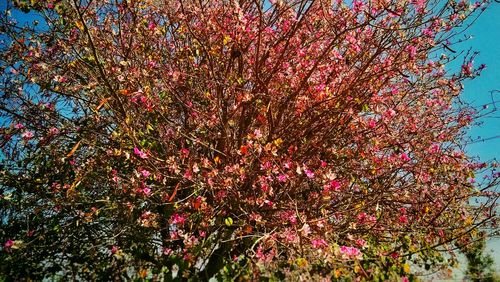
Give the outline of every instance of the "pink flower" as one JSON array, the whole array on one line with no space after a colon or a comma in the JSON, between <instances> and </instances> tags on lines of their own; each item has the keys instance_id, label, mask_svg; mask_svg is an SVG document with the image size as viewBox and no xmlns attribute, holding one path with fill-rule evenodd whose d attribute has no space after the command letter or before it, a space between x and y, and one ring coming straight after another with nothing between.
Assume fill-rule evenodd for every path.
<instances>
[{"instance_id":1,"label":"pink flower","mask_svg":"<svg viewBox=\"0 0 500 282\"><path fill-rule=\"evenodd\" d=\"M14 125L14 128L17 129L23 129L24 127L24 125L20 123L18 123Z\"/></svg>"},{"instance_id":2,"label":"pink flower","mask_svg":"<svg viewBox=\"0 0 500 282\"><path fill-rule=\"evenodd\" d=\"M384 114L385 117L389 119L390 119L396 116L396 113L394 109L388 109Z\"/></svg>"},{"instance_id":3,"label":"pink flower","mask_svg":"<svg viewBox=\"0 0 500 282\"><path fill-rule=\"evenodd\" d=\"M438 144L434 144L430 146L428 150L428 152L432 154L432 153L436 153L439 152L440 149Z\"/></svg>"},{"instance_id":4,"label":"pink flower","mask_svg":"<svg viewBox=\"0 0 500 282\"><path fill-rule=\"evenodd\" d=\"M146 159L147 158L147 154L140 150L139 148L135 147L134 150L134 154L143 159Z\"/></svg>"},{"instance_id":5,"label":"pink flower","mask_svg":"<svg viewBox=\"0 0 500 282\"><path fill-rule=\"evenodd\" d=\"M24 140L29 140L33 138L34 137L34 133L30 131L27 131L23 133L22 136Z\"/></svg>"},{"instance_id":6,"label":"pink flower","mask_svg":"<svg viewBox=\"0 0 500 282\"><path fill-rule=\"evenodd\" d=\"M342 255L343 255L347 258L358 258L362 257L362 253L361 252L358 248L354 247L341 246L340 251Z\"/></svg>"},{"instance_id":7,"label":"pink flower","mask_svg":"<svg viewBox=\"0 0 500 282\"><path fill-rule=\"evenodd\" d=\"M14 244L14 241L10 239L6 241L4 245L4 246L6 249L10 249Z\"/></svg>"},{"instance_id":8,"label":"pink flower","mask_svg":"<svg viewBox=\"0 0 500 282\"><path fill-rule=\"evenodd\" d=\"M307 224L304 224L302 228L299 230L301 233L301 235L305 237L309 235L311 232L310 226L306 223Z\"/></svg>"},{"instance_id":9,"label":"pink flower","mask_svg":"<svg viewBox=\"0 0 500 282\"><path fill-rule=\"evenodd\" d=\"M181 225L185 223L185 217L176 213L173 216L172 214L171 220L172 224Z\"/></svg>"},{"instance_id":10,"label":"pink flower","mask_svg":"<svg viewBox=\"0 0 500 282\"><path fill-rule=\"evenodd\" d=\"M186 148L182 148L180 151L182 155L183 158L184 156L184 158L188 156L189 154L189 150Z\"/></svg>"},{"instance_id":11,"label":"pink flower","mask_svg":"<svg viewBox=\"0 0 500 282\"><path fill-rule=\"evenodd\" d=\"M335 191L336 191L340 190L341 184L338 180L332 180L330 183L330 188Z\"/></svg>"},{"instance_id":12,"label":"pink flower","mask_svg":"<svg viewBox=\"0 0 500 282\"><path fill-rule=\"evenodd\" d=\"M185 179L190 180L192 179L192 171L188 169L189 170L186 170L183 176Z\"/></svg>"},{"instance_id":13,"label":"pink flower","mask_svg":"<svg viewBox=\"0 0 500 282\"><path fill-rule=\"evenodd\" d=\"M111 252L113 254L114 254L118 252L119 248L115 245L113 247L112 245Z\"/></svg>"},{"instance_id":14,"label":"pink flower","mask_svg":"<svg viewBox=\"0 0 500 282\"><path fill-rule=\"evenodd\" d=\"M278 181L281 182L286 182L287 176L284 174L280 174L278 177Z\"/></svg>"},{"instance_id":15,"label":"pink flower","mask_svg":"<svg viewBox=\"0 0 500 282\"><path fill-rule=\"evenodd\" d=\"M372 224L376 222L376 218L374 216L366 214L367 213L363 212L359 214L358 214L357 218L359 223L362 224Z\"/></svg>"},{"instance_id":16,"label":"pink flower","mask_svg":"<svg viewBox=\"0 0 500 282\"><path fill-rule=\"evenodd\" d=\"M365 240L360 238L361 239L358 239L355 241L358 246L362 248L363 248L367 245Z\"/></svg>"},{"instance_id":17,"label":"pink flower","mask_svg":"<svg viewBox=\"0 0 500 282\"><path fill-rule=\"evenodd\" d=\"M428 28L426 28L422 30L422 33L427 36L432 37L434 36L434 34L432 30Z\"/></svg>"},{"instance_id":18,"label":"pink flower","mask_svg":"<svg viewBox=\"0 0 500 282\"><path fill-rule=\"evenodd\" d=\"M406 153L402 153L400 156L400 158L402 161L407 162L411 160L407 154Z\"/></svg>"},{"instance_id":19,"label":"pink flower","mask_svg":"<svg viewBox=\"0 0 500 282\"><path fill-rule=\"evenodd\" d=\"M305 171L306 176L311 179L314 178L315 175L311 170L307 169Z\"/></svg>"},{"instance_id":20,"label":"pink flower","mask_svg":"<svg viewBox=\"0 0 500 282\"><path fill-rule=\"evenodd\" d=\"M409 54L410 59L414 59L416 56L417 52L417 48L414 46L411 45L407 47L406 50Z\"/></svg>"},{"instance_id":21,"label":"pink flower","mask_svg":"<svg viewBox=\"0 0 500 282\"><path fill-rule=\"evenodd\" d=\"M408 222L408 217L406 215L402 215L399 217L399 221L404 224L407 224Z\"/></svg>"},{"instance_id":22,"label":"pink flower","mask_svg":"<svg viewBox=\"0 0 500 282\"><path fill-rule=\"evenodd\" d=\"M370 121L369 119L368 124L369 128L375 128L376 126L376 121L374 119L370 118Z\"/></svg>"},{"instance_id":23,"label":"pink flower","mask_svg":"<svg viewBox=\"0 0 500 282\"><path fill-rule=\"evenodd\" d=\"M266 163L261 164L261 170L268 170L272 168L272 166L270 162L268 161L264 162Z\"/></svg>"},{"instance_id":24,"label":"pink flower","mask_svg":"<svg viewBox=\"0 0 500 282\"><path fill-rule=\"evenodd\" d=\"M55 127L53 127L49 129L49 133L52 135L57 135L59 133L59 129Z\"/></svg>"},{"instance_id":25,"label":"pink flower","mask_svg":"<svg viewBox=\"0 0 500 282\"><path fill-rule=\"evenodd\" d=\"M469 62L469 63L462 65L462 73L466 76L471 76L472 74L472 66L473 68L472 62Z\"/></svg>"},{"instance_id":26,"label":"pink flower","mask_svg":"<svg viewBox=\"0 0 500 282\"><path fill-rule=\"evenodd\" d=\"M254 135L256 139L259 139L263 136L260 130L259 129L255 129L254 131Z\"/></svg>"},{"instance_id":27,"label":"pink flower","mask_svg":"<svg viewBox=\"0 0 500 282\"><path fill-rule=\"evenodd\" d=\"M167 256L168 256L174 251L170 248L163 248L163 254Z\"/></svg>"},{"instance_id":28,"label":"pink flower","mask_svg":"<svg viewBox=\"0 0 500 282\"><path fill-rule=\"evenodd\" d=\"M148 187L144 187L146 188L143 188L142 192L147 196L150 196L151 194L151 189Z\"/></svg>"},{"instance_id":29,"label":"pink flower","mask_svg":"<svg viewBox=\"0 0 500 282\"><path fill-rule=\"evenodd\" d=\"M146 178L150 176L152 174L147 170L144 169L140 171L141 175Z\"/></svg>"},{"instance_id":30,"label":"pink flower","mask_svg":"<svg viewBox=\"0 0 500 282\"><path fill-rule=\"evenodd\" d=\"M404 277L401 277L401 282L409 282L410 281L406 276L402 276Z\"/></svg>"},{"instance_id":31,"label":"pink flower","mask_svg":"<svg viewBox=\"0 0 500 282\"><path fill-rule=\"evenodd\" d=\"M311 241L312 246L317 249L322 248L328 247L328 246L327 242L323 239L315 239Z\"/></svg>"}]
</instances>

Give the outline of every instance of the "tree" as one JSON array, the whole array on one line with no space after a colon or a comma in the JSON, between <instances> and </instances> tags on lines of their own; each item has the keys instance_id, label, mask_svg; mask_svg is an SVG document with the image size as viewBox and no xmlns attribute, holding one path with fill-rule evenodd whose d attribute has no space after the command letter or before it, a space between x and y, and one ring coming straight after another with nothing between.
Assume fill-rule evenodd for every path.
<instances>
[{"instance_id":1,"label":"tree","mask_svg":"<svg viewBox=\"0 0 500 282\"><path fill-rule=\"evenodd\" d=\"M493 267L494 261L490 254L484 254L485 244L484 238L480 238L479 240L465 247L464 253L467 259L468 263L467 274L467 278L472 281L499 281L500 278L496 272Z\"/></svg>"},{"instance_id":2,"label":"tree","mask_svg":"<svg viewBox=\"0 0 500 282\"><path fill-rule=\"evenodd\" d=\"M253 277L283 278L394 279L413 279L418 264L432 270L453 267L457 247L474 242L479 230L495 229L497 192L493 189L498 182L497 163L483 163L464 154L466 130L483 111L472 108L459 99L462 81L478 76L484 66L473 67L474 54L466 54L457 74L444 68L459 57L453 47L469 21L487 7L487 1L471 4L464 1L272 1L159 1L151 0L69 1L13 1L13 8L39 15L43 20L21 27L6 10L2 17L1 89L2 207L2 273L13 278L129 279L134 278L231 278L247 280Z\"/></svg>"}]
</instances>

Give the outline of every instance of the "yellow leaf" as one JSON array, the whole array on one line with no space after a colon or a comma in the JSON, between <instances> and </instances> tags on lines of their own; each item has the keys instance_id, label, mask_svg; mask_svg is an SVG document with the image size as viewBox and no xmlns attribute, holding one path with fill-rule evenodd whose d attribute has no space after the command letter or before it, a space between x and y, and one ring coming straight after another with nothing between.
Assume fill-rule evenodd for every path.
<instances>
[{"instance_id":1,"label":"yellow leaf","mask_svg":"<svg viewBox=\"0 0 500 282\"><path fill-rule=\"evenodd\" d=\"M76 151L80 145L81 141L78 141L71 150L66 156L68 158L72 156Z\"/></svg>"},{"instance_id":2,"label":"yellow leaf","mask_svg":"<svg viewBox=\"0 0 500 282\"><path fill-rule=\"evenodd\" d=\"M340 269L336 269L334 272L334 274L335 278L339 278L341 276L342 272Z\"/></svg>"},{"instance_id":3,"label":"yellow leaf","mask_svg":"<svg viewBox=\"0 0 500 282\"><path fill-rule=\"evenodd\" d=\"M274 144L278 147L280 147L280 146L283 142L284 141L280 138L277 138L279 139L274 140Z\"/></svg>"},{"instance_id":4,"label":"yellow leaf","mask_svg":"<svg viewBox=\"0 0 500 282\"><path fill-rule=\"evenodd\" d=\"M302 267L300 268L305 267L308 265L308 261L304 258L298 258L296 261L297 266Z\"/></svg>"},{"instance_id":5,"label":"yellow leaf","mask_svg":"<svg viewBox=\"0 0 500 282\"><path fill-rule=\"evenodd\" d=\"M76 21L75 24L75 26L79 29L83 31L84 30L84 26L80 21Z\"/></svg>"},{"instance_id":6,"label":"yellow leaf","mask_svg":"<svg viewBox=\"0 0 500 282\"><path fill-rule=\"evenodd\" d=\"M409 263L408 265L407 263L403 265L403 271L406 273L410 273L410 268Z\"/></svg>"},{"instance_id":7,"label":"yellow leaf","mask_svg":"<svg viewBox=\"0 0 500 282\"><path fill-rule=\"evenodd\" d=\"M473 221L472 217L468 216L465 221L465 223L467 226L472 225Z\"/></svg>"},{"instance_id":8,"label":"yellow leaf","mask_svg":"<svg viewBox=\"0 0 500 282\"><path fill-rule=\"evenodd\" d=\"M226 226L231 226L233 223L233 219L230 217L229 217L225 219L225 222Z\"/></svg>"}]
</instances>

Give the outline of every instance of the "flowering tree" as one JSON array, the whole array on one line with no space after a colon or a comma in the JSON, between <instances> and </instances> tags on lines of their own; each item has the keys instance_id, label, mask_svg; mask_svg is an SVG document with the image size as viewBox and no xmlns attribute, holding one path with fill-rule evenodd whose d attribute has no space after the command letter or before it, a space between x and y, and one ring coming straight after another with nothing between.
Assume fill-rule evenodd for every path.
<instances>
[{"instance_id":1,"label":"flowering tree","mask_svg":"<svg viewBox=\"0 0 500 282\"><path fill-rule=\"evenodd\" d=\"M459 73L450 73L444 66L456 59L454 46L470 17L476 17L488 2L406 0L340 1L264 1L250 0L228 1L83 0L19 1L11 2L1 18L1 143L2 156L1 199L2 272L9 277L94 279L161 278L239 278L245 280L253 277L367 279L411 279L422 270L444 270L456 266L456 252L495 229L495 202L499 195L492 189L498 182L497 164L479 162L464 154L465 130L481 112L460 101L461 81L477 76L484 66L474 67L472 55L466 55ZM21 27L10 14L10 8L36 14L41 20Z\"/></svg>"}]
</instances>

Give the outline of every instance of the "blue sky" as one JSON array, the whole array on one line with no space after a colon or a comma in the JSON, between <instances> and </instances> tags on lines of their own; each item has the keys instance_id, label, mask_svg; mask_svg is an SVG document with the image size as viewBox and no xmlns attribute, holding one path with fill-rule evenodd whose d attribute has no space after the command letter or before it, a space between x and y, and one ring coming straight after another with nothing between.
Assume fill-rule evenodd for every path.
<instances>
[{"instance_id":1,"label":"blue sky","mask_svg":"<svg viewBox=\"0 0 500 282\"><path fill-rule=\"evenodd\" d=\"M500 135L500 91L491 95L489 91L496 90L500 90L500 3L492 3L489 7L479 18L466 33L474 37L460 46L460 49L471 49L480 52L475 61L476 66L483 63L488 67L482 72L481 76L471 81L467 81L464 85L463 99L477 106L481 106L492 102L492 98L497 101L496 106L498 111L485 118L481 119L482 126L473 128L469 131L469 135L473 138L479 137L487 140L468 145L467 150L470 155L477 156L484 160L496 159L500 161L500 138L496 137ZM488 242L487 246L487 250L492 252L494 258L497 271L500 271L500 239L496 238Z\"/></svg>"},{"instance_id":2,"label":"blue sky","mask_svg":"<svg viewBox=\"0 0 500 282\"><path fill-rule=\"evenodd\" d=\"M463 96L465 100L473 103L479 106L483 104L490 103L492 98L489 91L496 90L500 90L500 4L494 2L466 33L474 37L461 46L462 50L470 47L475 50L480 52L475 61L475 66L484 63L488 66L480 76L474 80L466 82ZM470 132L471 137L476 138L479 136L484 139L494 137L500 135L500 92L493 93L493 99L497 101L496 105L499 111L488 118L482 119L483 124L481 127L473 128ZM469 146L468 151L470 154L478 156L485 160L496 158L500 160L500 138L495 138L482 142L478 142Z\"/></svg>"}]
</instances>

